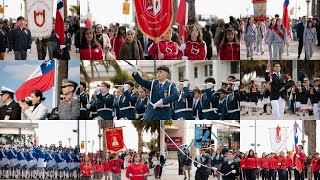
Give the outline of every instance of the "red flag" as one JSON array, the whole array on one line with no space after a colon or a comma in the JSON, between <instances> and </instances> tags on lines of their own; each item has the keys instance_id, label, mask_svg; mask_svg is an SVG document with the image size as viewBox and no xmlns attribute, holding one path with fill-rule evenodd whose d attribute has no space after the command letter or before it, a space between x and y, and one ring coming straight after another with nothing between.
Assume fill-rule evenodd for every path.
<instances>
[{"instance_id":1,"label":"red flag","mask_svg":"<svg viewBox=\"0 0 320 180\"><path fill-rule=\"evenodd\" d=\"M289 30L289 11L288 13L289 0L285 0L283 4L283 18L282 16L283 25L286 29L287 30L287 34L291 37L291 34Z\"/></svg>"},{"instance_id":2,"label":"red flag","mask_svg":"<svg viewBox=\"0 0 320 180\"><path fill-rule=\"evenodd\" d=\"M64 4L63 0L58 0L57 5L56 15L55 30L56 34L60 37L59 38L60 45L63 45L64 43Z\"/></svg>"},{"instance_id":3,"label":"red flag","mask_svg":"<svg viewBox=\"0 0 320 180\"><path fill-rule=\"evenodd\" d=\"M92 25L91 21L92 23L91 18L91 13L90 8L89 1L87 0L87 19L86 17L85 23L86 27L90 27L92 26L91 23Z\"/></svg>"},{"instance_id":4,"label":"red flag","mask_svg":"<svg viewBox=\"0 0 320 180\"><path fill-rule=\"evenodd\" d=\"M105 130L105 133L106 147L108 151L116 153L125 148L124 142L123 139L123 133L122 128L109 128Z\"/></svg>"},{"instance_id":5,"label":"red flag","mask_svg":"<svg viewBox=\"0 0 320 180\"><path fill-rule=\"evenodd\" d=\"M179 38L182 38L184 34L188 34L186 33L185 32L185 31L183 27L187 24L188 18L188 12L189 0L181 0L177 11L176 21L176 25L180 26L179 27Z\"/></svg>"},{"instance_id":6,"label":"red flag","mask_svg":"<svg viewBox=\"0 0 320 180\"><path fill-rule=\"evenodd\" d=\"M171 27L173 19L173 4L172 0L135 0L134 2L136 15L138 26L142 33L149 38L153 40L157 37L162 37Z\"/></svg>"}]
</instances>

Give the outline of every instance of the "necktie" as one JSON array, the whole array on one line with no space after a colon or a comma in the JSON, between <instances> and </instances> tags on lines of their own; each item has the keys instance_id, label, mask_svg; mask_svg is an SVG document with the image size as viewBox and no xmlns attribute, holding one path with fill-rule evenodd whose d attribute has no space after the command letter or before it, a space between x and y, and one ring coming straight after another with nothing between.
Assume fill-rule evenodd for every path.
<instances>
[{"instance_id":1,"label":"necktie","mask_svg":"<svg viewBox=\"0 0 320 180\"><path fill-rule=\"evenodd\" d=\"M160 82L159 86L161 90L162 87L162 84Z\"/></svg>"},{"instance_id":2,"label":"necktie","mask_svg":"<svg viewBox=\"0 0 320 180\"><path fill-rule=\"evenodd\" d=\"M193 109L197 108L196 107L197 101L195 100L193 104Z\"/></svg>"}]
</instances>

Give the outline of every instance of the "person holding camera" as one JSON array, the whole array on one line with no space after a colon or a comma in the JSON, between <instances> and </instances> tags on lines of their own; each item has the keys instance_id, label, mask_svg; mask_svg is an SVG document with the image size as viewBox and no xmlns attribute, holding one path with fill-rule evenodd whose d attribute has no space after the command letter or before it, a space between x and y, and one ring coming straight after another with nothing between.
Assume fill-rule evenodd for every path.
<instances>
[{"instance_id":1,"label":"person holding camera","mask_svg":"<svg viewBox=\"0 0 320 180\"><path fill-rule=\"evenodd\" d=\"M19 102L19 104L22 110L21 115L21 119L24 120L45 120L47 116L48 109L44 106L42 102L47 98L43 97L43 93L39 90L35 90L31 93L31 97L27 97L24 102Z\"/></svg>"}]
</instances>

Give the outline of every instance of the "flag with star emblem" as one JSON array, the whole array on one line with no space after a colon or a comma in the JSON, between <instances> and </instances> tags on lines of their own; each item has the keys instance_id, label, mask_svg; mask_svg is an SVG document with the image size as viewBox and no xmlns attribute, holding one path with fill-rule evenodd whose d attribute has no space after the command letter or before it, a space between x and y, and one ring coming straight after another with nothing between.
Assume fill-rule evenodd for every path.
<instances>
[{"instance_id":1,"label":"flag with star emblem","mask_svg":"<svg viewBox=\"0 0 320 180\"><path fill-rule=\"evenodd\" d=\"M298 139L298 131L297 131L299 127L297 123L295 121L294 126L294 135L295 149L295 153L298 154L299 154ZM296 160L296 167L297 171L301 174L303 167L303 165L300 160Z\"/></svg>"},{"instance_id":2,"label":"flag with star emblem","mask_svg":"<svg viewBox=\"0 0 320 180\"><path fill-rule=\"evenodd\" d=\"M54 84L55 64L53 60L46 60L41 64L25 82L20 86L16 92L16 97L18 101L24 100L27 97L35 90L39 90L43 92L50 90Z\"/></svg>"}]
</instances>

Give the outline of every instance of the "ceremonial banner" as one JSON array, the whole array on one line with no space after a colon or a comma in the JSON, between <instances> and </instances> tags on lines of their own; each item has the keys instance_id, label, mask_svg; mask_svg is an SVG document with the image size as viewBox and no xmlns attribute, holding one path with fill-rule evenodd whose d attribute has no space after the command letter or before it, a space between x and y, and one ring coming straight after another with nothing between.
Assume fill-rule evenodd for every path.
<instances>
[{"instance_id":1,"label":"ceremonial banner","mask_svg":"<svg viewBox=\"0 0 320 180\"><path fill-rule=\"evenodd\" d=\"M138 26L142 33L149 38L153 40L157 37L162 37L171 27L173 19L173 7L172 0L135 0L134 2L135 10Z\"/></svg>"},{"instance_id":2,"label":"ceremonial banner","mask_svg":"<svg viewBox=\"0 0 320 180\"><path fill-rule=\"evenodd\" d=\"M211 142L211 130L212 126L210 125L204 125L200 124L196 125L198 124L195 125L195 130L194 135L195 133L194 142L194 146L197 148L208 148L210 146Z\"/></svg>"},{"instance_id":3,"label":"ceremonial banner","mask_svg":"<svg viewBox=\"0 0 320 180\"><path fill-rule=\"evenodd\" d=\"M262 21L266 20L266 14L267 4L267 0L253 0L252 3L253 3L254 13L254 17L255 21Z\"/></svg>"},{"instance_id":4,"label":"ceremonial banner","mask_svg":"<svg viewBox=\"0 0 320 180\"><path fill-rule=\"evenodd\" d=\"M106 146L107 150L111 152L116 153L123 149L125 147L123 139L123 133L122 128L109 128L105 130L105 134Z\"/></svg>"},{"instance_id":5,"label":"ceremonial banner","mask_svg":"<svg viewBox=\"0 0 320 180\"><path fill-rule=\"evenodd\" d=\"M26 3L27 9L27 13L28 27L31 32L32 37L35 38L45 38L50 37L53 29L53 0L27 0Z\"/></svg>"},{"instance_id":6,"label":"ceremonial banner","mask_svg":"<svg viewBox=\"0 0 320 180\"><path fill-rule=\"evenodd\" d=\"M280 152L286 149L287 147L286 139L287 135L287 133L286 128L282 128L278 126L275 128L271 128L270 131L271 149L276 152Z\"/></svg>"}]
</instances>

